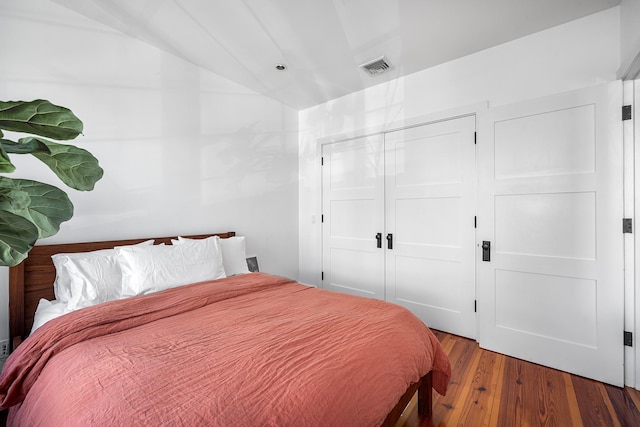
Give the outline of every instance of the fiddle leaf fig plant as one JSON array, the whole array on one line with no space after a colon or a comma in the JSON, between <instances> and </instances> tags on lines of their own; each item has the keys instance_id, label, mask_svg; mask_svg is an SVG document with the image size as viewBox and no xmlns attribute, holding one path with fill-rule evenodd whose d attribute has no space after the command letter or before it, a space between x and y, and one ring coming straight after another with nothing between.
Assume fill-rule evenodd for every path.
<instances>
[{"instance_id":1,"label":"fiddle leaf fig plant","mask_svg":"<svg viewBox=\"0 0 640 427\"><path fill-rule=\"evenodd\" d=\"M102 178L103 172L97 159L88 151L75 146L48 140L72 140L82 133L83 123L67 108L55 105L45 99L33 101L0 101L0 236L0 266L15 266L26 258L37 239L51 236L59 232L60 224L72 218L74 208L68 196L63 190L48 184L27 179L11 178L3 175L13 173L16 169L9 156L29 154L46 164L68 187L82 191L92 191L96 182ZM15 141L7 139L3 131L7 131L30 134Z\"/></svg>"}]
</instances>

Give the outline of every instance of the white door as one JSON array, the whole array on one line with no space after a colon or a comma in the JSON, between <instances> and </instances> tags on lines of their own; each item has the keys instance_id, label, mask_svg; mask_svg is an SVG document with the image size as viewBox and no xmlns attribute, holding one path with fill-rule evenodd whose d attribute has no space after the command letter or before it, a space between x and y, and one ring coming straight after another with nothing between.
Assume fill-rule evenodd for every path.
<instances>
[{"instance_id":1,"label":"white door","mask_svg":"<svg viewBox=\"0 0 640 427\"><path fill-rule=\"evenodd\" d=\"M408 308L432 328L471 338L476 336L475 311L475 227L474 222L476 201L475 116L468 116L392 132L385 134L386 214L385 240L386 256L386 299Z\"/></svg>"},{"instance_id":2,"label":"white door","mask_svg":"<svg viewBox=\"0 0 640 427\"><path fill-rule=\"evenodd\" d=\"M490 261L482 261L483 249L477 248L479 340L481 347L619 386L623 386L623 324L622 147L620 110L622 103L622 85L617 82L560 95L492 109L481 119L478 145L479 185L478 241L490 243Z\"/></svg>"},{"instance_id":3,"label":"white door","mask_svg":"<svg viewBox=\"0 0 640 427\"><path fill-rule=\"evenodd\" d=\"M384 250L378 244L377 233L382 240L384 221L384 178L383 174L384 154L381 134L323 146L322 188L323 200L323 288L363 296L384 299Z\"/></svg>"}]
</instances>

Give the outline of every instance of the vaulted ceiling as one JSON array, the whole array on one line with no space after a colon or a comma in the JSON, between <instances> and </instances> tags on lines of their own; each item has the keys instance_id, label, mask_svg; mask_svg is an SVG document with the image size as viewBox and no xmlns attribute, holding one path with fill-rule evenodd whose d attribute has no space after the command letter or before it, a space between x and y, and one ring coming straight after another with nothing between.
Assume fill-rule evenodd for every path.
<instances>
[{"instance_id":1,"label":"vaulted ceiling","mask_svg":"<svg viewBox=\"0 0 640 427\"><path fill-rule=\"evenodd\" d=\"M620 0L53 0L53 1L231 80L297 109L305 108L402 76L407 75L530 34L619 5ZM386 73L371 76L357 66L384 55L392 66ZM286 64L286 71L276 70L278 64Z\"/></svg>"}]
</instances>

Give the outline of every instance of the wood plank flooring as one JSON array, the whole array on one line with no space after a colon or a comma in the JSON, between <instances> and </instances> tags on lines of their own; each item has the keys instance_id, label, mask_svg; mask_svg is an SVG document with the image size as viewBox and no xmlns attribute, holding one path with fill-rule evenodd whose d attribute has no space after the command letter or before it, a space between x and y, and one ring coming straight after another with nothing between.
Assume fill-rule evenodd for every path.
<instances>
[{"instance_id":1,"label":"wood plank flooring","mask_svg":"<svg viewBox=\"0 0 640 427\"><path fill-rule=\"evenodd\" d=\"M475 341L434 330L450 359L452 366L452 377L446 397L434 392L432 423L418 420L415 396L408 407L396 427L506 426L511 427L532 426L606 426L635 427L640 425L640 391L630 388L619 388L481 349Z\"/></svg>"}]
</instances>

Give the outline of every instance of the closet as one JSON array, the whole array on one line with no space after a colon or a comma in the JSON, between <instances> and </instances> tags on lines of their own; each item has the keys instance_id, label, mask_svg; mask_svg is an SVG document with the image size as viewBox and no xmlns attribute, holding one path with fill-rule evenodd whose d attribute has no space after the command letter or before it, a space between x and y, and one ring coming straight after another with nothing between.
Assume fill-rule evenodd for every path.
<instances>
[{"instance_id":1,"label":"closet","mask_svg":"<svg viewBox=\"0 0 640 427\"><path fill-rule=\"evenodd\" d=\"M474 255L475 233L475 116L467 116L325 145L322 156L323 196L323 288L387 300L407 307L430 326L475 339L475 260Z\"/></svg>"},{"instance_id":2,"label":"closet","mask_svg":"<svg viewBox=\"0 0 640 427\"><path fill-rule=\"evenodd\" d=\"M322 145L322 286L328 289L386 300L406 307L433 328L478 340L481 347L619 386L624 385L624 251L623 228L622 85L620 81L513 104L493 107L480 113Z\"/></svg>"}]
</instances>

